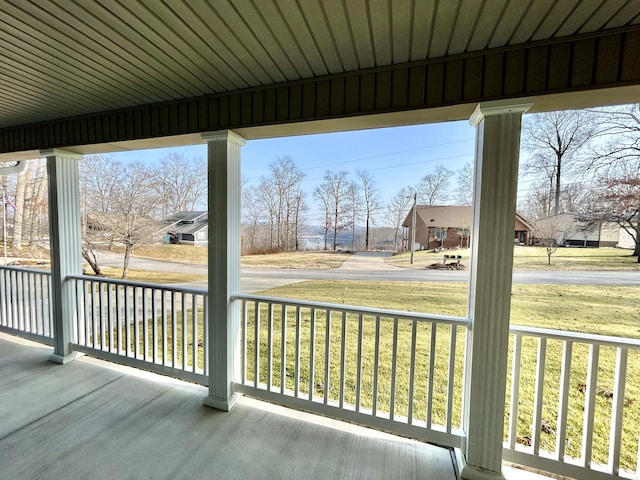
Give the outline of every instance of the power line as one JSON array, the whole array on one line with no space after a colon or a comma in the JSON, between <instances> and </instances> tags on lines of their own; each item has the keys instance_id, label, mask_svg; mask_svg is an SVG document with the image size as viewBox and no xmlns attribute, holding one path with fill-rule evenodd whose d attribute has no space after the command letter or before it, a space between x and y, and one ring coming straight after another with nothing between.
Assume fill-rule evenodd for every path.
<instances>
[{"instance_id":1,"label":"power line","mask_svg":"<svg viewBox=\"0 0 640 480\"><path fill-rule=\"evenodd\" d=\"M376 155L367 156L349 160L339 161L331 163L324 163L321 165L307 167L299 169L300 171L304 172L313 170L322 169L333 166L359 162L403 154L433 148L467 142L474 139L474 137L464 139L460 139L452 141L418 147L412 149L402 150ZM403 166L408 166L445 160L467 156L473 156L473 151L472 153L449 157L443 157L417 162L402 164L397 164L387 167L380 167L376 169L368 169L369 171L395 168ZM247 180L255 180L261 177L248 177ZM316 178L306 179L309 180L313 180Z\"/></svg>"}]
</instances>

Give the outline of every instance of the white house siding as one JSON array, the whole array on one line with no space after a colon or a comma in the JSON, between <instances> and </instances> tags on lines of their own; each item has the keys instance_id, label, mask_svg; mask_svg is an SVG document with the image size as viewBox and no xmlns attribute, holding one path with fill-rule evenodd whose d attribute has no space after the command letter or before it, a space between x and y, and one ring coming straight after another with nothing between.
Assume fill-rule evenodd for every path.
<instances>
[{"instance_id":1,"label":"white house siding","mask_svg":"<svg viewBox=\"0 0 640 480\"><path fill-rule=\"evenodd\" d=\"M600 233L600 247L614 247L618 245L620 240L619 240L622 230L618 224L614 223L607 223L602 225Z\"/></svg>"},{"instance_id":2,"label":"white house siding","mask_svg":"<svg viewBox=\"0 0 640 480\"><path fill-rule=\"evenodd\" d=\"M635 249L635 243L634 239L628 232L621 228L620 227L618 234L618 242L617 246L620 248L629 249Z\"/></svg>"}]
</instances>

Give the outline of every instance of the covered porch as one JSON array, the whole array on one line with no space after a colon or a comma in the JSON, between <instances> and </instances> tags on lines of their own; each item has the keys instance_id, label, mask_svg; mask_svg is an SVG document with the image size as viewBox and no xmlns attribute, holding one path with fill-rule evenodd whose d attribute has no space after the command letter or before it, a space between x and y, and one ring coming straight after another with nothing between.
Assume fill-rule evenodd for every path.
<instances>
[{"instance_id":1,"label":"covered porch","mask_svg":"<svg viewBox=\"0 0 640 480\"><path fill-rule=\"evenodd\" d=\"M638 458L638 425L625 430L624 391L638 372L628 372L629 359L640 347L637 341L509 326L513 238L521 118L523 113L626 103L639 99L640 18L636 2L572 2L470 1L432 2L289 2L203 1L197 9L189 2L37 2L4 0L1 22L7 38L0 60L5 77L0 89L0 162L12 162L42 157L47 159L52 269L46 273L11 267L0 269L0 329L51 344L54 352L3 341L0 346L4 403L0 407L9 427L3 433L2 468L18 477L54 476L99 477L101 468L132 476L146 468L165 478L196 476L214 467L232 477L356 477L362 472L394 478L430 477L433 470L471 480L504 479L503 459L562 475L599 480L638 476L638 462L627 462L636 473L621 470L621 439L627 438L626 454ZM241 149L246 140L279 136L468 119L476 130L473 238L467 316L456 318L240 295L240 225ZM82 276L78 163L85 154L207 143L209 172L209 290L185 291L154 285L94 279ZM311 439L300 433L312 427L242 398L244 394L419 439L422 444L385 436L364 444L364 437L314 423ZM569 413L567 397L575 344L588 350L581 419L579 459L570 458L565 451ZM169 384L130 377L79 356L81 352L207 386ZM606 430L596 429L595 414L603 355L606 349L613 393ZM534 388L529 446L517 442L521 373ZM555 452L543 451L540 440L544 406L557 404ZM562 363L551 372L559 385L553 390L544 385L550 366L544 365L548 343L562 349ZM607 459L593 461L593 444L604 439L609 446ZM538 345L536 361L521 354L524 337ZM409 377L407 392L396 388L399 374ZM153 445L136 441L145 432L154 437ZM424 362L428 375L416 375L416 362ZM369 351L362 345L365 337L374 339ZM274 432L298 432L285 440ZM245 466L235 465L231 458L246 459ZM435 450L427 441L448 447ZM33 459L34 447L45 456Z\"/></svg>"},{"instance_id":2,"label":"covered porch","mask_svg":"<svg viewBox=\"0 0 640 480\"><path fill-rule=\"evenodd\" d=\"M62 369L47 361L51 350L44 345L0 334L0 452L3 478L180 478L199 479L222 478L266 479L387 478L449 480L459 478L452 449L443 448L342 422L319 417L244 397L230 413L212 411L202 405L204 387L85 356Z\"/></svg>"}]
</instances>

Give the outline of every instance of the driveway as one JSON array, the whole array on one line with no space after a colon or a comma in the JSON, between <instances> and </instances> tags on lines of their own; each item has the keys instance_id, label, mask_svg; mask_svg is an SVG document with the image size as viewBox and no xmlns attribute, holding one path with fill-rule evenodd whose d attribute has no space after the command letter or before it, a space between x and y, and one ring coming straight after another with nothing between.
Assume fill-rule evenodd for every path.
<instances>
[{"instance_id":1,"label":"driveway","mask_svg":"<svg viewBox=\"0 0 640 480\"><path fill-rule=\"evenodd\" d=\"M446 271L419 269L408 269L389 265L383 260L391 254L384 252L358 252L347 259L339 268L327 270L251 268L243 268L241 275L241 289L243 293L258 291L293 283L309 280L366 280L389 281L444 282L464 282L469 280L469 271ZM640 286L640 272L596 271L556 271L552 272L536 271L514 271L513 276L513 283L546 284L571 284L625 286ZM134 258L130 259L130 269L197 274L207 275L207 265L195 265ZM122 267L122 255L109 252L102 252L101 265ZM207 289L207 281L188 282L191 287Z\"/></svg>"}]
</instances>

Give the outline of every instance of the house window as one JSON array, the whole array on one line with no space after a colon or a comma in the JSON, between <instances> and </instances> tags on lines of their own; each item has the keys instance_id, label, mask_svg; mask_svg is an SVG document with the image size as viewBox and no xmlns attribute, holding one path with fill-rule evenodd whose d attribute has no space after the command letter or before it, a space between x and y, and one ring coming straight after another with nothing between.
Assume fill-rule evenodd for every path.
<instances>
[{"instance_id":1,"label":"house window","mask_svg":"<svg viewBox=\"0 0 640 480\"><path fill-rule=\"evenodd\" d=\"M445 227L434 227L434 238L440 240L445 240L447 239L447 235L448 229Z\"/></svg>"}]
</instances>

